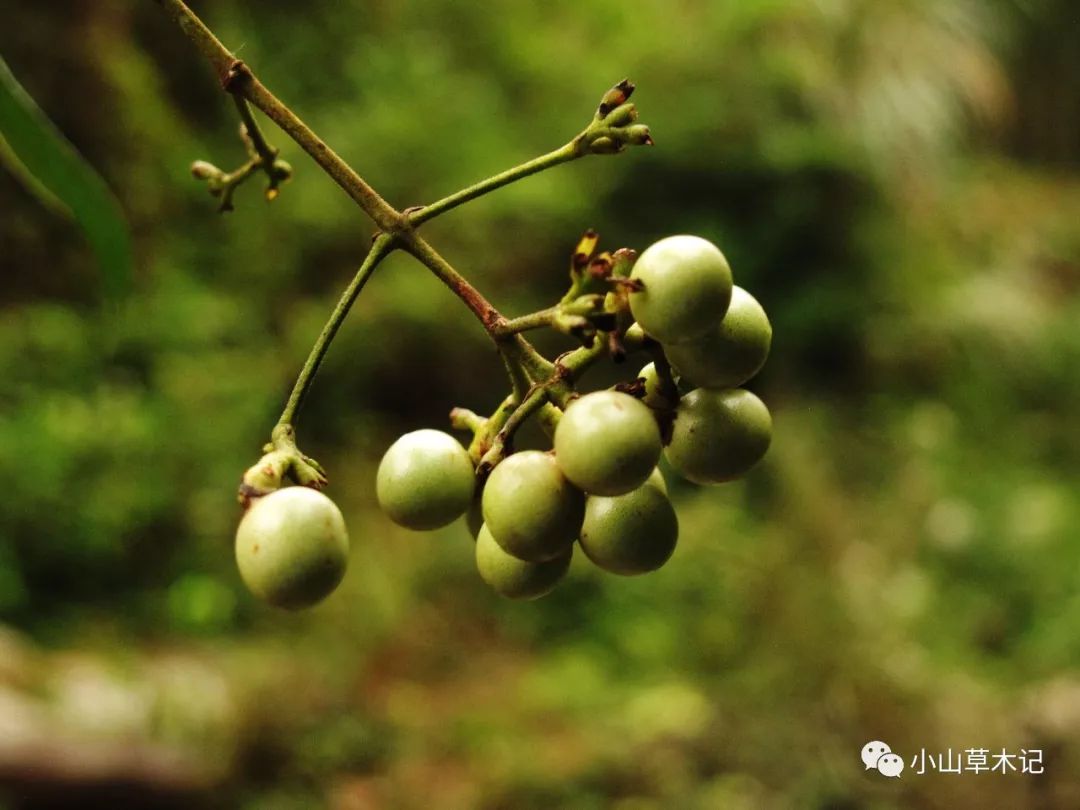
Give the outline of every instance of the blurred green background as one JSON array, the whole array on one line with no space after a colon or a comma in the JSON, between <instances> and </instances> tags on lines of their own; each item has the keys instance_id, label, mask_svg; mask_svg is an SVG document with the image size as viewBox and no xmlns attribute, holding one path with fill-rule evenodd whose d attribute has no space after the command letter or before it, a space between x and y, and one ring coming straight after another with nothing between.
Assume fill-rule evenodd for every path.
<instances>
[{"instance_id":1,"label":"blurred green background","mask_svg":"<svg viewBox=\"0 0 1080 810\"><path fill-rule=\"evenodd\" d=\"M380 268L333 345L300 421L300 444L327 467L354 546L344 586L320 607L298 616L269 610L243 592L231 557L239 474L255 460L316 333L370 241L371 224L290 141L266 128L297 174L270 206L253 180L225 216L187 170L197 157L231 169L243 160L234 111L207 66L156 3L80 1L57 7L0 0L0 52L28 91L115 191L129 221L138 260L132 294L120 305L102 301L100 276L80 231L0 170L0 476L0 808L128 806L204 808L617 808L1075 808L1080 804L1080 12L1071 0L603 0L493 5L435 1L200 2L195 8L261 78L396 206L425 202L561 144L585 124L603 90L628 75L658 147L580 161L521 182L424 226L427 236L508 315L547 306L565 287L568 256L585 227L598 228L605 247L644 247L660 236L689 231L715 240L774 321L773 357L753 384L777 420L771 454L744 482L703 490L668 477L681 522L680 546L665 569L642 579L611 578L576 560L568 582L537 604L499 601L474 574L470 538L462 525L429 535L398 530L374 508L373 466L397 434L427 425L445 430L452 405L490 411L505 393L501 364L472 316L417 263L397 255ZM915 774L914 754L971 748L1042 750L1045 774ZM886 740L909 764L899 781L863 769L858 751L870 739ZM633 375L636 365L591 374L595 386Z\"/></svg>"}]
</instances>

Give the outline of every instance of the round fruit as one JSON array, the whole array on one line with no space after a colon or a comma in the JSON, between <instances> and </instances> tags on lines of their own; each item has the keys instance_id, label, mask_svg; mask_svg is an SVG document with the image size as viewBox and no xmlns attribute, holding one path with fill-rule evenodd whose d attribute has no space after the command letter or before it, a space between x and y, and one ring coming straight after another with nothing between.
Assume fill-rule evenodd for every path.
<instances>
[{"instance_id":1,"label":"round fruit","mask_svg":"<svg viewBox=\"0 0 1080 810\"><path fill-rule=\"evenodd\" d=\"M727 262L721 251L709 241L696 236L680 235L665 238L648 247L637 260L630 277L643 283L644 289L630 293L629 301L633 317L647 333L663 343L687 342L699 337L724 316L731 298L732 276Z\"/></svg>"},{"instance_id":2,"label":"round fruit","mask_svg":"<svg viewBox=\"0 0 1080 810\"><path fill-rule=\"evenodd\" d=\"M658 461L662 448L660 433L655 417L649 407L628 394L614 391L598 391L583 396L571 403L559 422L554 438L554 446L559 467L572 483L591 494L616 495L628 492L643 483L649 476Z\"/></svg>"},{"instance_id":3,"label":"round fruit","mask_svg":"<svg viewBox=\"0 0 1080 810\"><path fill-rule=\"evenodd\" d=\"M667 357L680 374L696 386L711 389L720 389L737 387L755 375L764 365L770 349L772 329L765 312L755 298L737 285L733 288L730 306L719 325L692 342L665 346Z\"/></svg>"},{"instance_id":4,"label":"round fruit","mask_svg":"<svg viewBox=\"0 0 1080 810\"><path fill-rule=\"evenodd\" d=\"M474 497L465 515L466 525L470 534L475 541L483 524L482 507L481 509L482 500L481 496Z\"/></svg>"},{"instance_id":5,"label":"round fruit","mask_svg":"<svg viewBox=\"0 0 1080 810\"><path fill-rule=\"evenodd\" d=\"M470 506L475 488L475 478L472 462L466 450L453 436L437 430L423 429L402 435L387 451L379 465L376 484L378 502L386 514L397 524L414 530L430 530L447 525L465 513Z\"/></svg>"},{"instance_id":6,"label":"round fruit","mask_svg":"<svg viewBox=\"0 0 1080 810\"><path fill-rule=\"evenodd\" d=\"M572 556L573 546L567 546L559 556L543 562L527 562L507 553L495 540L485 524L477 536L475 551L477 568L483 580L501 595L515 599L536 599L550 592L568 570Z\"/></svg>"},{"instance_id":7,"label":"round fruit","mask_svg":"<svg viewBox=\"0 0 1080 810\"><path fill-rule=\"evenodd\" d=\"M584 513L584 495L568 481L551 455L537 450L526 450L509 456L494 468L486 482L482 498L482 513L485 524L493 537L505 551L521 560L536 562L561 557L578 536Z\"/></svg>"},{"instance_id":8,"label":"round fruit","mask_svg":"<svg viewBox=\"0 0 1080 810\"><path fill-rule=\"evenodd\" d=\"M643 380L644 394L641 401L648 406L654 408L661 408L668 405L666 398L660 393L659 386L659 378L655 369L655 363L648 363L638 372L638 378Z\"/></svg>"},{"instance_id":9,"label":"round fruit","mask_svg":"<svg viewBox=\"0 0 1080 810\"><path fill-rule=\"evenodd\" d=\"M254 501L241 520L235 538L235 554L241 576L247 587L258 597L275 606L292 609L307 607L320 601L333 591L343 578L347 563L349 544L341 511L325 494L306 487L294 486L277 490Z\"/></svg>"},{"instance_id":10,"label":"round fruit","mask_svg":"<svg viewBox=\"0 0 1080 810\"><path fill-rule=\"evenodd\" d=\"M653 471L643 486L652 486L656 488L664 494L667 495L668 491L666 482L658 466Z\"/></svg>"},{"instance_id":11,"label":"round fruit","mask_svg":"<svg viewBox=\"0 0 1080 810\"><path fill-rule=\"evenodd\" d=\"M602 497L592 496L587 499L585 517L579 543L586 556L599 567L610 572L625 575L635 575L655 570L663 565L674 551L678 534L678 525L675 512L666 494L651 480L629 493L614 497Z\"/></svg>"},{"instance_id":12,"label":"round fruit","mask_svg":"<svg viewBox=\"0 0 1080 810\"><path fill-rule=\"evenodd\" d=\"M772 421L768 409L758 397L743 388L717 392L697 389L682 398L676 412L671 441L665 452L673 468L688 480L701 484L722 483L744 474L765 455L771 441Z\"/></svg>"}]
</instances>

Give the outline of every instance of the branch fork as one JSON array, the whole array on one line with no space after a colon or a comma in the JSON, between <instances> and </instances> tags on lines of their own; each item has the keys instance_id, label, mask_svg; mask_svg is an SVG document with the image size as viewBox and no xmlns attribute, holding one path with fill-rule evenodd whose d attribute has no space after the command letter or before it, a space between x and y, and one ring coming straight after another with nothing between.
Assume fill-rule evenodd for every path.
<instances>
[{"instance_id":1,"label":"branch fork","mask_svg":"<svg viewBox=\"0 0 1080 810\"><path fill-rule=\"evenodd\" d=\"M501 459L518 426L539 410L541 424L552 431L560 411L574 395L573 383L584 369L619 343L626 327L617 292L633 284L625 277L633 260L632 250L594 256L597 234L588 231L571 262L571 289L557 306L511 320L504 316L416 231L419 226L471 200L536 173L587 155L617 153L631 146L653 144L648 127L637 122L637 109L629 100L635 85L625 79L606 92L588 126L563 146L426 205L397 210L260 82L247 64L234 56L182 0L158 0L213 66L224 90L232 96L241 122L241 135L250 158L235 171L226 172L205 161L195 161L191 171L220 200L220 211L232 210L234 190L260 170L269 178L265 198L272 200L293 171L263 135L250 108L255 106L295 142L357 203L378 228L371 248L328 319L298 377L261 460L245 473L240 495L244 502L278 488L286 476L305 486L323 487L327 480L320 465L300 452L295 443L295 419L324 355L357 296L380 262L394 250L404 250L423 264L471 310L500 351L514 390L490 417L485 417L457 408L450 415L453 426L475 432L469 450L481 477ZM551 362L545 358L519 333L543 326L577 337L586 345ZM595 339L597 330L608 332L616 342Z\"/></svg>"}]
</instances>

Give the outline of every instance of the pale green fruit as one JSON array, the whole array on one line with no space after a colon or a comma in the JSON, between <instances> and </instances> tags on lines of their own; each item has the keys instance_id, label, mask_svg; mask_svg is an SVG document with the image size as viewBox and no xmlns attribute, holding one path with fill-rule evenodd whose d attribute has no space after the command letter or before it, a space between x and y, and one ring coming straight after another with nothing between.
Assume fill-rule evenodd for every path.
<instances>
[{"instance_id":1,"label":"pale green fruit","mask_svg":"<svg viewBox=\"0 0 1080 810\"><path fill-rule=\"evenodd\" d=\"M701 484L721 483L743 475L764 456L771 442L772 422L768 409L756 395L741 388L717 392L697 388L682 399L676 412L671 441L664 452L675 471L689 480Z\"/></svg>"},{"instance_id":2,"label":"pale green fruit","mask_svg":"<svg viewBox=\"0 0 1080 810\"><path fill-rule=\"evenodd\" d=\"M382 458L377 472L376 491L380 507L397 524L415 530L431 530L447 525L463 515L470 506L476 485L473 465L467 451L453 436L437 430L421 429L404 435L394 442Z\"/></svg>"},{"instance_id":3,"label":"pale green fruit","mask_svg":"<svg viewBox=\"0 0 1080 810\"><path fill-rule=\"evenodd\" d=\"M652 486L656 488L664 494L668 494L668 489L664 478L658 466L653 471L643 486Z\"/></svg>"},{"instance_id":4,"label":"pale green fruit","mask_svg":"<svg viewBox=\"0 0 1080 810\"><path fill-rule=\"evenodd\" d=\"M584 512L584 496L562 473L554 457L538 450L525 450L507 457L493 469L485 485L482 500L482 514L488 530L505 551L522 560L536 562L561 557L578 536Z\"/></svg>"},{"instance_id":5,"label":"pale green fruit","mask_svg":"<svg viewBox=\"0 0 1080 810\"><path fill-rule=\"evenodd\" d=\"M628 350L633 349L639 349L643 347L647 336L639 323L634 322L627 329L623 339L623 343Z\"/></svg>"},{"instance_id":6,"label":"pale green fruit","mask_svg":"<svg viewBox=\"0 0 1080 810\"><path fill-rule=\"evenodd\" d=\"M559 556L549 560L538 562L528 562L509 554L497 543L485 524L478 533L475 550L477 568L483 580L500 594L509 598L526 600L539 598L550 592L566 573L571 561L573 546L569 544Z\"/></svg>"},{"instance_id":7,"label":"pale green fruit","mask_svg":"<svg viewBox=\"0 0 1080 810\"><path fill-rule=\"evenodd\" d=\"M641 369L638 374L638 378L644 380L644 394L641 401L648 406L652 408L661 408L668 405L667 400L661 394L659 388L659 378L655 368L655 364L650 362Z\"/></svg>"},{"instance_id":8,"label":"pale green fruit","mask_svg":"<svg viewBox=\"0 0 1080 810\"><path fill-rule=\"evenodd\" d=\"M473 498L465 517L467 529L474 540L476 539L483 524L482 505L482 497L478 496Z\"/></svg>"},{"instance_id":9,"label":"pale green fruit","mask_svg":"<svg viewBox=\"0 0 1080 810\"><path fill-rule=\"evenodd\" d=\"M294 486L278 490L254 500L240 522L235 539L235 556L242 579L252 593L272 605L290 609L308 607L322 600L334 590L343 578L347 564L349 544L343 517L339 509L325 494L306 487Z\"/></svg>"},{"instance_id":10,"label":"pale green fruit","mask_svg":"<svg viewBox=\"0 0 1080 810\"><path fill-rule=\"evenodd\" d=\"M709 241L696 236L680 235L665 238L648 247L637 260L630 277L643 283L644 289L630 293L629 302L634 318L648 334L665 344L691 341L700 336L715 324L726 312L732 292L732 274L726 259L720 250Z\"/></svg>"},{"instance_id":11,"label":"pale green fruit","mask_svg":"<svg viewBox=\"0 0 1080 810\"><path fill-rule=\"evenodd\" d=\"M629 493L613 497L590 496L587 500L585 517L579 543L586 556L599 567L607 571L623 575L636 575L656 570L668 560L674 551L678 535L678 524L675 512L666 494L651 480Z\"/></svg>"},{"instance_id":12,"label":"pale green fruit","mask_svg":"<svg viewBox=\"0 0 1080 810\"><path fill-rule=\"evenodd\" d=\"M719 324L694 341L665 346L667 358L683 378L691 381L694 386L716 390L737 387L758 373L768 357L772 335L772 329L766 314L755 298L737 285L733 290L730 306Z\"/></svg>"},{"instance_id":13,"label":"pale green fruit","mask_svg":"<svg viewBox=\"0 0 1080 810\"><path fill-rule=\"evenodd\" d=\"M630 395L614 391L599 391L587 394L572 402L563 415L555 432L554 445L559 466L570 481L590 494L611 495L623 494L637 487L649 477L663 449L658 425L650 408Z\"/></svg>"}]
</instances>

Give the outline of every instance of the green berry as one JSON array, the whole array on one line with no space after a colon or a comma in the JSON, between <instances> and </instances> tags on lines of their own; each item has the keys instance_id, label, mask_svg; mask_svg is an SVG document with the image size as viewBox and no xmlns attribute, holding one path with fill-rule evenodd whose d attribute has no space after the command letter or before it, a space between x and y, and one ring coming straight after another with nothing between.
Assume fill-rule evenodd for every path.
<instances>
[{"instance_id":1,"label":"green berry","mask_svg":"<svg viewBox=\"0 0 1080 810\"><path fill-rule=\"evenodd\" d=\"M651 479L637 489L623 495L612 497L590 496L587 500L585 517L579 543L586 556L600 568L616 574L635 575L655 570L663 565L674 551L678 534L678 524L675 512L666 494Z\"/></svg>"},{"instance_id":2,"label":"green berry","mask_svg":"<svg viewBox=\"0 0 1080 810\"><path fill-rule=\"evenodd\" d=\"M482 507L482 499L481 495L474 497L465 516L466 525L470 534L475 541L483 524Z\"/></svg>"},{"instance_id":3,"label":"green berry","mask_svg":"<svg viewBox=\"0 0 1080 810\"><path fill-rule=\"evenodd\" d=\"M579 534L584 512L584 495L566 479L552 455L536 450L527 450L510 455L494 468L486 482L482 499L482 512L485 524L493 537L505 551L519 559L534 562L549 560L563 555Z\"/></svg>"},{"instance_id":4,"label":"green berry","mask_svg":"<svg viewBox=\"0 0 1080 810\"><path fill-rule=\"evenodd\" d=\"M630 278L641 282L645 288L630 293L629 302L634 318L648 334L666 344L690 341L700 337L725 314L733 291L731 271L722 252L709 241L696 236L680 235L662 239L646 249L636 261Z\"/></svg>"},{"instance_id":5,"label":"green berry","mask_svg":"<svg viewBox=\"0 0 1080 810\"><path fill-rule=\"evenodd\" d=\"M241 577L251 592L271 605L291 609L308 607L322 600L334 590L343 578L347 563L349 546L344 520L338 508L325 494L306 487L294 486L277 490L254 501L241 520L235 537L235 554Z\"/></svg>"},{"instance_id":6,"label":"green berry","mask_svg":"<svg viewBox=\"0 0 1080 810\"><path fill-rule=\"evenodd\" d=\"M514 599L536 599L549 593L568 571L574 546L568 545L558 557L540 562L527 562L507 553L496 541L485 524L478 533L475 550L477 568L483 580L501 595Z\"/></svg>"},{"instance_id":7,"label":"green berry","mask_svg":"<svg viewBox=\"0 0 1080 810\"><path fill-rule=\"evenodd\" d=\"M668 489L664 478L658 466L653 471L643 486L652 486L656 488L661 492L666 495L668 494Z\"/></svg>"},{"instance_id":8,"label":"green berry","mask_svg":"<svg viewBox=\"0 0 1080 810\"><path fill-rule=\"evenodd\" d=\"M669 400L660 393L659 377L656 371L654 363L648 363L638 372L638 378L643 380L644 393L641 401L649 407L658 409L670 407Z\"/></svg>"},{"instance_id":9,"label":"green berry","mask_svg":"<svg viewBox=\"0 0 1080 810\"><path fill-rule=\"evenodd\" d=\"M720 323L695 341L666 346L665 350L668 358L679 374L697 386L714 390L737 387L753 377L764 365L770 349L772 329L765 312L755 298L737 285L733 288L730 306Z\"/></svg>"},{"instance_id":10,"label":"green berry","mask_svg":"<svg viewBox=\"0 0 1080 810\"><path fill-rule=\"evenodd\" d=\"M623 344L629 350L635 350L643 348L647 337L644 331L638 323L634 322L627 329L623 338Z\"/></svg>"},{"instance_id":11,"label":"green berry","mask_svg":"<svg viewBox=\"0 0 1080 810\"><path fill-rule=\"evenodd\" d=\"M414 530L431 530L447 525L463 515L470 506L475 488L475 478L472 462L466 450L454 437L440 431L424 429L402 435L387 451L379 465L376 484L378 502L385 513L397 524Z\"/></svg>"},{"instance_id":12,"label":"green berry","mask_svg":"<svg viewBox=\"0 0 1080 810\"><path fill-rule=\"evenodd\" d=\"M650 408L630 395L614 391L598 391L583 396L571 403L559 422L553 439L558 465L573 484L591 494L614 495L626 493L640 485L647 479L658 461L662 448L658 425Z\"/></svg>"},{"instance_id":13,"label":"green berry","mask_svg":"<svg viewBox=\"0 0 1080 810\"><path fill-rule=\"evenodd\" d=\"M756 395L741 388L717 392L704 389L697 389L682 398L676 412L671 441L665 451L669 462L678 473L689 480L701 484L721 483L743 475L765 455L771 441L772 421L768 409Z\"/></svg>"}]
</instances>

